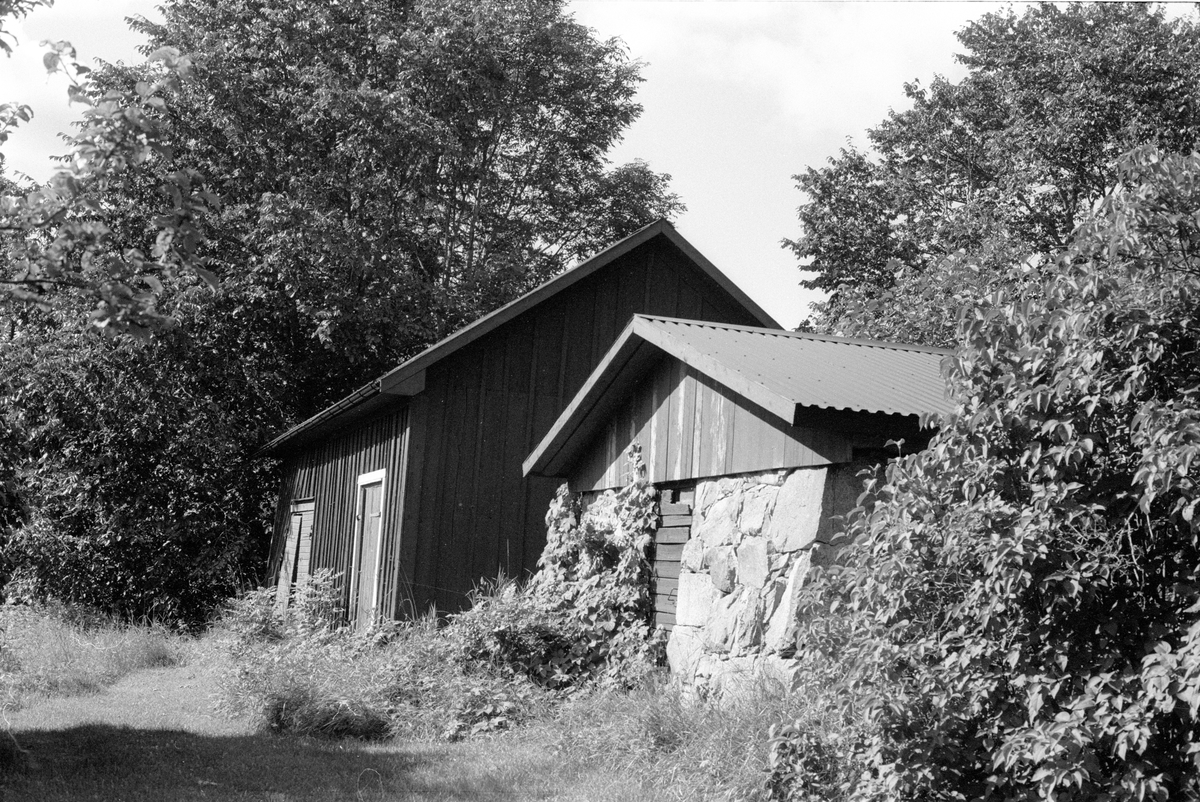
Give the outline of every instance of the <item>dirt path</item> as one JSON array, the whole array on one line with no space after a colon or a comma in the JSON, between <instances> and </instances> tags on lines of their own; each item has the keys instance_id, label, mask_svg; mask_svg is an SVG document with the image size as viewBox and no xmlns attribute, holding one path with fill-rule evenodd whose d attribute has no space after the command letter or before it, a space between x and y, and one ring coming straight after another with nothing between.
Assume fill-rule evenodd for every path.
<instances>
[{"instance_id":1,"label":"dirt path","mask_svg":"<svg viewBox=\"0 0 1200 802\"><path fill-rule=\"evenodd\" d=\"M520 750L493 752L501 743L469 745L372 744L278 737L255 732L247 720L231 719L216 709L216 697L221 667L203 663L181 667L144 670L128 676L100 694L39 700L19 711L6 714L8 729L29 757L26 771L0 779L0 802L167 802L200 800L222 802L467 802L510 802L551 799L553 783L544 783L546 766L538 765L544 781L530 783L528 756ZM534 754L534 765L545 763L549 756Z\"/></svg>"},{"instance_id":2,"label":"dirt path","mask_svg":"<svg viewBox=\"0 0 1200 802\"><path fill-rule=\"evenodd\" d=\"M10 729L15 733L33 730L60 729L83 726L125 727L152 730L184 730L201 735L244 735L253 732L248 722L233 719L217 710L218 682L222 666L209 664L143 670L126 677L100 694L38 700L24 709L3 714Z\"/></svg>"}]
</instances>

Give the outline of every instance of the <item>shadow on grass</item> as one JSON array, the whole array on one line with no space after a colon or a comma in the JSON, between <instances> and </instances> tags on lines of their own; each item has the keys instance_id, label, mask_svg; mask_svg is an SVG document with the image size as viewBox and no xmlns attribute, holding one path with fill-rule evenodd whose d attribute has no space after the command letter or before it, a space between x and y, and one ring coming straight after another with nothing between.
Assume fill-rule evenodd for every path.
<instances>
[{"instance_id":1,"label":"shadow on grass","mask_svg":"<svg viewBox=\"0 0 1200 802\"><path fill-rule=\"evenodd\" d=\"M465 783L440 771L449 747L400 745L370 745L357 742L330 742L263 735L209 736L174 730L152 730L96 725L57 730L25 730L17 736L22 747L28 751L29 764L24 771L0 779L0 800L49 802L88 800L132 802L171 800L263 800L267 802L329 802L336 800L396 800L452 802L459 800L516 800L513 784L488 782L486 777L476 777Z\"/></svg>"}]
</instances>

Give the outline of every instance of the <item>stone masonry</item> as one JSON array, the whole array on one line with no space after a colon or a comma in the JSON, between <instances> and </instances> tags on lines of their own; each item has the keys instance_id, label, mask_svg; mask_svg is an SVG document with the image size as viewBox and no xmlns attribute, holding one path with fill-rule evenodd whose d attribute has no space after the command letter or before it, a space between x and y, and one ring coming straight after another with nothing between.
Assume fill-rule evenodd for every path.
<instances>
[{"instance_id":1,"label":"stone masonry","mask_svg":"<svg viewBox=\"0 0 1200 802\"><path fill-rule=\"evenodd\" d=\"M797 675L795 618L797 594L811 565L831 559L834 549L828 544L838 525L833 518L852 510L862 489L861 465L836 465L714 478L697 482L690 538L682 554L675 626L666 645L671 673L703 694L725 694L750 681L768 681L791 687Z\"/></svg>"}]
</instances>

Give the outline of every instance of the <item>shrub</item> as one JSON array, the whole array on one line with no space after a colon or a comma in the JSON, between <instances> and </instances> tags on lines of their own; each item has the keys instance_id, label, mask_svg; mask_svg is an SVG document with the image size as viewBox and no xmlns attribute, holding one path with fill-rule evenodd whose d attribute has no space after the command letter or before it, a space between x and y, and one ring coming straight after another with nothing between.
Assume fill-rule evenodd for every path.
<instances>
[{"instance_id":1,"label":"shrub","mask_svg":"<svg viewBox=\"0 0 1200 802\"><path fill-rule=\"evenodd\" d=\"M227 707L253 715L265 730L318 736L376 738L392 735L456 739L509 728L544 709L558 691L585 687L597 680L606 687L634 687L648 677L661 652L661 639L649 634L649 567L644 556L655 520L655 496L635 451L635 481L617 493L607 493L585 510L561 488L546 518L550 531L538 574L526 588L502 578L479 588L472 607L439 629L435 618L362 631L337 626L341 597L333 575L315 574L284 611L278 610L271 590L250 591L228 604L218 630L225 632L237 664L225 683Z\"/></svg>"},{"instance_id":2,"label":"shrub","mask_svg":"<svg viewBox=\"0 0 1200 802\"><path fill-rule=\"evenodd\" d=\"M212 629L229 640L229 647L235 656L268 643L277 642L291 635L318 635L329 632L340 623L342 616L342 592L339 582L339 575L328 569L322 569L311 575L306 583L293 587L287 608L279 609L275 588L262 587L245 592L226 601L220 608L219 616Z\"/></svg>"},{"instance_id":3,"label":"shrub","mask_svg":"<svg viewBox=\"0 0 1200 802\"><path fill-rule=\"evenodd\" d=\"M539 569L526 589L504 583L492 593L478 597L471 609L456 617L450 626L450 635L459 645L458 658L465 661L483 660L498 668L523 673L546 688L578 687L594 679L610 685L629 688L639 683L662 656L662 637L651 633L650 565L645 557L656 522L656 497L635 444L631 449L632 478L630 484L616 492L606 492L586 507L562 485L547 512L547 543L538 562Z\"/></svg>"},{"instance_id":4,"label":"shrub","mask_svg":"<svg viewBox=\"0 0 1200 802\"><path fill-rule=\"evenodd\" d=\"M286 613L278 610L271 590L250 591L228 604L223 618L213 629L225 640L236 662L222 682L226 709L250 715L262 730L316 737L378 739L393 736L458 739L471 735L503 729L526 719L539 704L538 692L525 677L497 671L495 664L473 662L453 628L439 628L436 617L358 630L338 624L341 594L334 575L321 571L294 594Z\"/></svg>"},{"instance_id":5,"label":"shrub","mask_svg":"<svg viewBox=\"0 0 1200 802\"><path fill-rule=\"evenodd\" d=\"M1200 503L1197 343L1200 339L1200 273L1196 266L1200 196L1200 155L1172 156L1145 149L1125 157L1121 185L1080 229L1038 298L1017 303L994 295L967 314L960 329L961 347L948 366L957 406L926 451L892 463L871 507L851 517L845 568L817 577L810 587L807 657L840 661L852 669L846 686L870 694L873 729L856 751L866 769L849 790L855 799L1186 799L1200 796L1200 531L1195 512ZM788 741L803 750L801 730Z\"/></svg>"}]
</instances>

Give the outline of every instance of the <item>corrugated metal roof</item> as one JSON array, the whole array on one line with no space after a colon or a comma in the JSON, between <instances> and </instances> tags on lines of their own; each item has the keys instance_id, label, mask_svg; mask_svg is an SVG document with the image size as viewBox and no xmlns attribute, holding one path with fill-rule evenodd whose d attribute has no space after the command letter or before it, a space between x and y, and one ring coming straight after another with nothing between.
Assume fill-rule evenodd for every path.
<instances>
[{"instance_id":1,"label":"corrugated metal roof","mask_svg":"<svg viewBox=\"0 0 1200 802\"><path fill-rule=\"evenodd\" d=\"M557 475L603 423L602 417L619 403L621 394L633 386L650 363L648 355L658 350L666 353L794 425L805 407L900 415L945 414L952 409L941 370L942 361L953 352L943 349L669 318L636 315L525 462L524 472Z\"/></svg>"},{"instance_id":2,"label":"corrugated metal roof","mask_svg":"<svg viewBox=\"0 0 1200 802\"><path fill-rule=\"evenodd\" d=\"M713 363L772 394L801 406L907 415L947 412L951 409L941 371L941 361L952 352L944 349L815 335L760 328L731 326L695 321L639 316L649 331L638 332L661 347L674 340L675 348L665 348L688 362L690 357Z\"/></svg>"}]
</instances>

